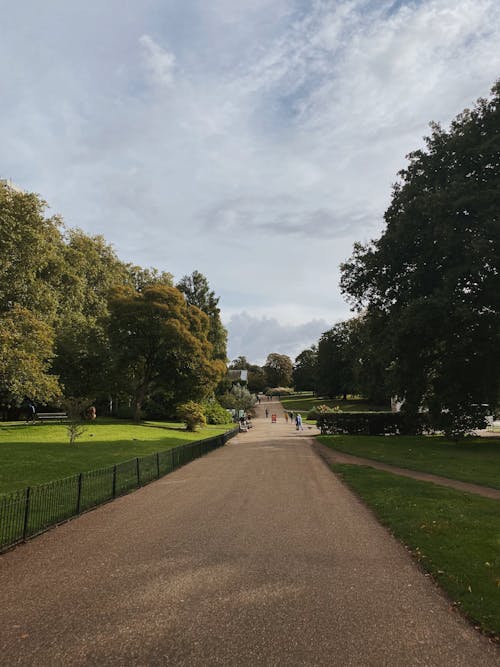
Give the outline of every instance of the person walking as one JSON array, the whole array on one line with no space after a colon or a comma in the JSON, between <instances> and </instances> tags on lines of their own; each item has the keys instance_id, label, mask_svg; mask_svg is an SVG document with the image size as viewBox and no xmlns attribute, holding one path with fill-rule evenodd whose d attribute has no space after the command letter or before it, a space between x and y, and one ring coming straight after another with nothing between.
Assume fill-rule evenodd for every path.
<instances>
[{"instance_id":1,"label":"person walking","mask_svg":"<svg viewBox=\"0 0 500 667\"><path fill-rule=\"evenodd\" d=\"M268 418L269 414L268 408L266 406L265 411L265 415L266 419Z\"/></svg>"},{"instance_id":2,"label":"person walking","mask_svg":"<svg viewBox=\"0 0 500 667\"><path fill-rule=\"evenodd\" d=\"M288 414L285 410L285 422L288 423Z\"/></svg>"},{"instance_id":3,"label":"person walking","mask_svg":"<svg viewBox=\"0 0 500 667\"><path fill-rule=\"evenodd\" d=\"M302 430L303 432L302 418L300 413L297 413L296 418L296 430Z\"/></svg>"}]
</instances>

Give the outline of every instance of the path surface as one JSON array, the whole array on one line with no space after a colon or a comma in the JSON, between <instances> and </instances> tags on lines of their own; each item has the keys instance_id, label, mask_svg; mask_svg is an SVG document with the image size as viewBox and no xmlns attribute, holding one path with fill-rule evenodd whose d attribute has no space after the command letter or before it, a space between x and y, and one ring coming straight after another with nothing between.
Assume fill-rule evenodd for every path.
<instances>
[{"instance_id":1,"label":"path surface","mask_svg":"<svg viewBox=\"0 0 500 667\"><path fill-rule=\"evenodd\" d=\"M497 649L450 609L450 604L399 545L313 451L309 430L298 433L280 417L277 424L256 418L254 428L213 453L140 490L55 529L0 557L0 663L7 665L47 665L51 667L81 665L154 665L173 666L242 665L435 666L497 666ZM267 405L282 414L277 403Z\"/></svg>"}]
</instances>

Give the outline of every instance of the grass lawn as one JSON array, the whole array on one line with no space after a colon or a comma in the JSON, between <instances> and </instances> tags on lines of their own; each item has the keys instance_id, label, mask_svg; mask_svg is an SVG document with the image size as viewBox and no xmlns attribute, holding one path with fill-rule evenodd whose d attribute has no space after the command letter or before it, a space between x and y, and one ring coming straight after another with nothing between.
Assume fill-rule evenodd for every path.
<instances>
[{"instance_id":1,"label":"grass lawn","mask_svg":"<svg viewBox=\"0 0 500 667\"><path fill-rule=\"evenodd\" d=\"M355 412L370 411L379 411L390 410L390 405L384 406L378 406L368 402L362 398L350 397L345 401L341 399L332 399L314 396L310 394L302 396L298 395L293 395L289 397L285 396L281 396L281 403L286 410L299 411L305 414L315 406L322 405L327 405L330 407L334 407L338 406L342 411L351 411Z\"/></svg>"},{"instance_id":2,"label":"grass lawn","mask_svg":"<svg viewBox=\"0 0 500 667\"><path fill-rule=\"evenodd\" d=\"M436 436L319 436L319 440L324 444L339 451L420 471L432 473L450 478L497 488L500 488L500 439L492 438L471 438L458 443Z\"/></svg>"},{"instance_id":3,"label":"grass lawn","mask_svg":"<svg viewBox=\"0 0 500 667\"><path fill-rule=\"evenodd\" d=\"M360 466L336 465L332 467L373 510L382 523L387 526L397 538L409 547L424 569L430 573L464 613L486 632L498 636L500 632L500 554L499 547L500 525L500 503L496 501Z\"/></svg>"},{"instance_id":4,"label":"grass lawn","mask_svg":"<svg viewBox=\"0 0 500 667\"><path fill-rule=\"evenodd\" d=\"M144 422L140 424L107 419L99 419L87 426L86 431L77 441L77 445L69 446L65 424L46 423L33 425L16 422L0 424L0 494L29 486L41 484L73 475L77 473L109 466L133 458L150 454L194 441L214 436L229 430L234 425L208 426L195 433L187 432L182 424L162 422Z\"/></svg>"}]
</instances>

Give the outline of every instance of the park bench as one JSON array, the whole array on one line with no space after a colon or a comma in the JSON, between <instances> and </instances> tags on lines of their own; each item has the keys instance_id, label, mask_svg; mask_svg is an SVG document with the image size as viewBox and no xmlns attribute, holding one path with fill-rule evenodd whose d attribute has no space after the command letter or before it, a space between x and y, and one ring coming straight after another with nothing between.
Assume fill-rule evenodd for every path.
<instances>
[{"instance_id":1,"label":"park bench","mask_svg":"<svg viewBox=\"0 0 500 667\"><path fill-rule=\"evenodd\" d=\"M68 418L66 412L38 412L35 418L39 421L62 421Z\"/></svg>"}]
</instances>

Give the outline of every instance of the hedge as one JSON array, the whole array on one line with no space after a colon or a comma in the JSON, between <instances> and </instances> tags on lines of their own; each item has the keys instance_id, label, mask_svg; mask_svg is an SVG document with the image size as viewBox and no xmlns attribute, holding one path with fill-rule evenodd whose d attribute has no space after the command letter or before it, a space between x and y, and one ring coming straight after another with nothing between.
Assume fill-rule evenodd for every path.
<instances>
[{"instance_id":1,"label":"hedge","mask_svg":"<svg viewBox=\"0 0 500 667\"><path fill-rule=\"evenodd\" d=\"M316 413L313 418L317 419L317 425L323 435L347 434L352 435L384 435L397 434L414 435L432 431L428 414L424 413L414 414L386 412L332 412L328 413Z\"/></svg>"}]
</instances>

